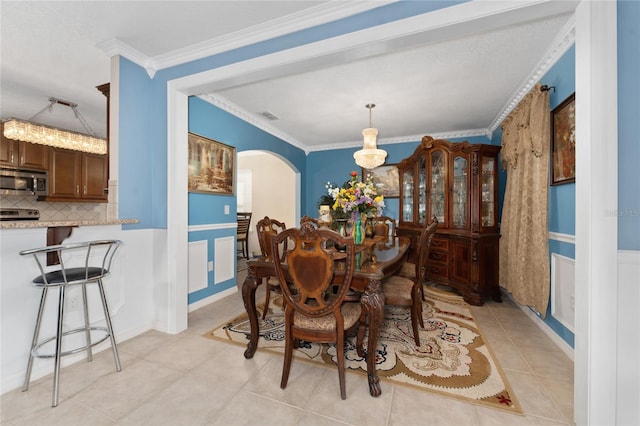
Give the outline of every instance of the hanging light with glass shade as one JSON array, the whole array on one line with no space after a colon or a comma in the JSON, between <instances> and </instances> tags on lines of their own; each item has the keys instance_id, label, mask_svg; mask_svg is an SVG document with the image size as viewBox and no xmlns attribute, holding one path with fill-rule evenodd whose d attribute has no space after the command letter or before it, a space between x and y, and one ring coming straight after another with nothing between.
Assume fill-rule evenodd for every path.
<instances>
[{"instance_id":1,"label":"hanging light with glass shade","mask_svg":"<svg viewBox=\"0 0 640 426\"><path fill-rule=\"evenodd\" d=\"M78 104L52 97L51 97L47 106L37 113L27 121L13 118L8 120L3 123L3 134L7 138L37 144L98 154L107 154L107 143L106 139L97 137L77 108ZM69 107L87 132L87 134L66 130L56 128L32 122L34 118L46 110L50 110L57 104Z\"/></svg>"},{"instance_id":2,"label":"hanging light with glass shade","mask_svg":"<svg viewBox=\"0 0 640 426\"><path fill-rule=\"evenodd\" d=\"M372 127L372 118L371 120L372 110L376 105L371 103L365 106L369 111L369 127L364 129L362 133L364 140L362 149L353 154L356 164L365 169L372 169L383 164L387 155L386 151L377 148L376 141L378 133L378 129Z\"/></svg>"}]
</instances>

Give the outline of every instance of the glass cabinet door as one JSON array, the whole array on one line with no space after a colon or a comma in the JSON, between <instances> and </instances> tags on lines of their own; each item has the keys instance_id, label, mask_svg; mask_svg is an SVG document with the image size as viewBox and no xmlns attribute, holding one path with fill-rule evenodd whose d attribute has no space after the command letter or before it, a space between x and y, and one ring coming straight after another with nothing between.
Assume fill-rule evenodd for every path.
<instances>
[{"instance_id":1,"label":"glass cabinet door","mask_svg":"<svg viewBox=\"0 0 640 426\"><path fill-rule=\"evenodd\" d=\"M424 156L420 156L418 163L418 195L417 193L418 201L418 222L421 224L425 224L427 209L427 202L426 179L426 161Z\"/></svg>"},{"instance_id":2,"label":"glass cabinet door","mask_svg":"<svg viewBox=\"0 0 640 426\"><path fill-rule=\"evenodd\" d=\"M455 156L453 162L453 179L452 202L452 206L453 210L452 215L452 225L455 227L466 227L468 220L468 172L467 174L468 162L465 157Z\"/></svg>"},{"instance_id":3,"label":"glass cabinet door","mask_svg":"<svg viewBox=\"0 0 640 426\"><path fill-rule=\"evenodd\" d=\"M402 210L402 220L405 222L413 222L413 203L414 185L413 168L409 168L404 170L402 176L402 186L403 196L402 203L403 201Z\"/></svg>"},{"instance_id":4,"label":"glass cabinet door","mask_svg":"<svg viewBox=\"0 0 640 426\"><path fill-rule=\"evenodd\" d=\"M494 204L495 196L495 159L491 158L483 157L482 161L481 200L481 222L483 227L488 227L495 226L495 208Z\"/></svg>"},{"instance_id":5,"label":"glass cabinet door","mask_svg":"<svg viewBox=\"0 0 640 426\"><path fill-rule=\"evenodd\" d=\"M443 151L438 150L431 153L431 159L430 157L431 166L430 175L431 179L430 202L431 211L429 213L429 217L432 218L433 216L437 217L439 223L441 224L445 223L445 197L447 174L445 155Z\"/></svg>"}]
</instances>

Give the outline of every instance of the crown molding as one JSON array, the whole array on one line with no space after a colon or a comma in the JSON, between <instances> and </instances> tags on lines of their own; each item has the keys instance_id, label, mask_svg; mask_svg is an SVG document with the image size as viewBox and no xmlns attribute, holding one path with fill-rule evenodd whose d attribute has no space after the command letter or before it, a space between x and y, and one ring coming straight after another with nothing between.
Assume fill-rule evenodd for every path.
<instances>
[{"instance_id":1,"label":"crown molding","mask_svg":"<svg viewBox=\"0 0 640 426\"><path fill-rule=\"evenodd\" d=\"M575 42L575 16L572 16L555 39L547 51L542 58L527 77L516 92L510 99L502 110L487 129L489 137L503 121L508 115L531 90L549 70Z\"/></svg>"},{"instance_id":2,"label":"crown molding","mask_svg":"<svg viewBox=\"0 0 640 426\"><path fill-rule=\"evenodd\" d=\"M118 39L113 39L100 42L95 46L109 56L120 55L143 67L151 78L160 70L218 54L231 50L305 29L324 24L396 2L397 0L386 0L384 1L332 1L257 25L249 28L152 57L146 55Z\"/></svg>"},{"instance_id":3,"label":"crown molding","mask_svg":"<svg viewBox=\"0 0 640 426\"><path fill-rule=\"evenodd\" d=\"M150 77L153 78L157 69L153 62L153 60L144 54L118 39L110 39L96 44L96 47L104 52L107 56L112 57L118 55L125 57L145 69Z\"/></svg>"},{"instance_id":4,"label":"crown molding","mask_svg":"<svg viewBox=\"0 0 640 426\"><path fill-rule=\"evenodd\" d=\"M243 75L255 72L268 72L277 65L290 61L292 56L297 58L297 62L308 61L351 47L366 45L371 43L371 32L375 32L377 41L384 40L389 42L401 37L422 32L445 25L467 22L473 17L491 15L513 9L527 9L527 5L545 3L538 1L504 5L492 2L476 2L466 3L430 13L416 16L320 41L221 67L189 77L192 88L207 84L209 89L227 79L229 75ZM571 46L575 40L575 21L572 16L538 64L507 103L501 112L488 128L432 133L432 137L445 139L484 136L491 138L493 132L502 121L539 80ZM305 144L275 127L269 122L233 103L220 95L211 93L197 96L205 101L302 150L306 153L317 151L362 147L362 140L311 146ZM423 134L380 139L378 143L382 145L420 141ZM451 13L454 8L457 13Z\"/></svg>"},{"instance_id":5,"label":"crown molding","mask_svg":"<svg viewBox=\"0 0 640 426\"><path fill-rule=\"evenodd\" d=\"M307 154L309 153L309 148L293 137L271 125L265 120L256 115L249 112L236 104L217 94L207 94L203 95L198 95L197 97L229 113L254 126L302 150Z\"/></svg>"}]
</instances>

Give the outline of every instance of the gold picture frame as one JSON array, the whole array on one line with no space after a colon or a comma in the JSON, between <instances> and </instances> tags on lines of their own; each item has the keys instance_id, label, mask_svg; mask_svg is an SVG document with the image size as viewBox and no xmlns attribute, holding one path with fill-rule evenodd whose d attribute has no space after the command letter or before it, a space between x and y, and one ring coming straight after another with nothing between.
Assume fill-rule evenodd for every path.
<instances>
[{"instance_id":1,"label":"gold picture frame","mask_svg":"<svg viewBox=\"0 0 640 426\"><path fill-rule=\"evenodd\" d=\"M236 164L236 148L214 140L189 132L188 135L188 192L205 193L228 195L234 195L234 187Z\"/></svg>"},{"instance_id":2,"label":"gold picture frame","mask_svg":"<svg viewBox=\"0 0 640 426\"><path fill-rule=\"evenodd\" d=\"M551 115L550 119L551 125L551 185L555 185L567 183L575 182L575 92L566 99L551 111Z\"/></svg>"},{"instance_id":3,"label":"gold picture frame","mask_svg":"<svg viewBox=\"0 0 640 426\"><path fill-rule=\"evenodd\" d=\"M372 169L362 169L362 180L365 181L371 176L372 181L378 190L378 194L382 195L386 198L398 198L400 194L399 187L399 173L397 164L389 164L381 166Z\"/></svg>"}]
</instances>

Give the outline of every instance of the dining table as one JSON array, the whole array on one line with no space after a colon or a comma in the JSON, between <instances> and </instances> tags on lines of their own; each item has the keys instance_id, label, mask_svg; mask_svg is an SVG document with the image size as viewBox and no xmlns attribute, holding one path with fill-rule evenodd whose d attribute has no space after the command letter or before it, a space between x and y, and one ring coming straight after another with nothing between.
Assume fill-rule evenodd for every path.
<instances>
[{"instance_id":1,"label":"dining table","mask_svg":"<svg viewBox=\"0 0 640 426\"><path fill-rule=\"evenodd\" d=\"M356 247L356 253L354 257L354 271L350 289L360 296L360 302L368 320L368 336L366 354L367 371L370 395L376 397L381 394L379 379L375 367L377 343L384 314L384 306L385 298L382 289L382 280L399 270L406 258L410 244L409 238L404 236L396 237L384 237L369 238L361 245ZM250 360L254 355L258 347L259 333L259 323L255 299L256 290L268 278L276 275L274 262L269 258L265 257L259 257L247 261L247 276L242 286L242 296L244 305L247 312L250 325L250 338L243 356ZM336 274L340 273L341 266L340 262L344 263L343 256L336 252Z\"/></svg>"}]
</instances>

